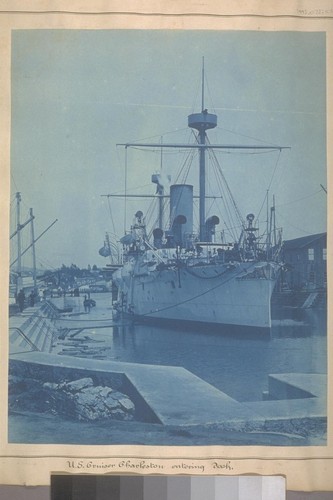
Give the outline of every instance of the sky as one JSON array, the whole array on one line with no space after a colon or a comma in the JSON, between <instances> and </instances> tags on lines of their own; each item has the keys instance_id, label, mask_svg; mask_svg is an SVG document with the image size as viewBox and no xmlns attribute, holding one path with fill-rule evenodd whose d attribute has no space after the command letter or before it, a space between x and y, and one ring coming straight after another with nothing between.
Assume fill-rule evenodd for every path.
<instances>
[{"instance_id":1,"label":"sky","mask_svg":"<svg viewBox=\"0 0 333 500\"><path fill-rule=\"evenodd\" d=\"M147 213L149 200L136 198L127 202L125 222L124 200L120 198L107 199L104 194L125 192L125 151L118 143L144 140L183 143L194 138L187 126L187 115L201 110L201 58L205 57L205 108L218 115L218 128L208 132L211 143L272 144L291 147L280 153L250 154L216 153L242 216L250 212L260 216L261 224L265 225L266 213L263 205L268 189L270 201L275 196L277 225L283 227L283 238L290 239L326 231L326 195L320 185L326 186L326 59L325 33L230 31L67 30L15 30L12 36L12 79L11 170L12 229L16 225L15 192L22 192L21 223L27 219L30 206L34 209L36 237L55 220L59 221L36 243L37 267L54 268L73 263L82 267L109 263L97 252L103 245L105 232L116 233L112 238L119 239L130 226L134 213L139 209ZM150 182L151 175L161 169L174 179L184 157L171 149L164 153L127 149L127 193L155 194L155 186ZM213 173L207 169L208 194L220 195ZM186 182L195 183L198 177L198 168L195 160ZM22 232L24 249L29 243L30 233L28 227ZM27 253L22 265L30 266L31 258ZM216 210L214 203L207 202L207 212ZM13 241L12 260L16 249Z\"/></svg>"}]
</instances>

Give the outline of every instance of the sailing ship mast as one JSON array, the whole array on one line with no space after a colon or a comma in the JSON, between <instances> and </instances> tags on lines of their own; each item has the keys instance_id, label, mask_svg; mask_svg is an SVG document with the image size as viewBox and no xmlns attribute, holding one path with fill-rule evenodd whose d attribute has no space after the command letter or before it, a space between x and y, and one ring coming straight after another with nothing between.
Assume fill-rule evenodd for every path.
<instances>
[{"instance_id":1,"label":"sailing ship mast","mask_svg":"<svg viewBox=\"0 0 333 500\"><path fill-rule=\"evenodd\" d=\"M21 250L21 229L22 229L20 221L20 208L21 196L20 192L16 192L17 210L17 231L16 229L17 237L17 286L16 293L18 293L22 286L22 271Z\"/></svg>"},{"instance_id":2,"label":"sailing ship mast","mask_svg":"<svg viewBox=\"0 0 333 500\"><path fill-rule=\"evenodd\" d=\"M17 257L9 264L11 269L16 263L16 274L17 278L16 283L16 294L23 288L22 258L25 253L32 247L32 264L33 286L35 291L37 288L37 277L35 244L57 221L57 219L51 224L36 238L34 228L34 221L35 217L32 208L30 208L30 217L23 223L21 223L21 212L20 205L22 200L21 193L17 191L16 196L16 215L17 219L16 230L9 236L11 241L16 235L17 239ZM31 243L23 251L22 248L21 231L29 224L30 224Z\"/></svg>"}]
</instances>

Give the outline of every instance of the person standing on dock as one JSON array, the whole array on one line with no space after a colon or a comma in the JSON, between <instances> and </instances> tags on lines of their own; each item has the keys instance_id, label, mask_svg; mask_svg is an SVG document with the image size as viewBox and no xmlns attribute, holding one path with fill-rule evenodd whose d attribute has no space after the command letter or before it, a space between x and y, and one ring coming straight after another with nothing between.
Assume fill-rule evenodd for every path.
<instances>
[{"instance_id":1,"label":"person standing on dock","mask_svg":"<svg viewBox=\"0 0 333 500\"><path fill-rule=\"evenodd\" d=\"M30 306L33 307L34 307L35 303L35 295L34 291L31 291L30 296L29 294L29 298Z\"/></svg>"},{"instance_id":2,"label":"person standing on dock","mask_svg":"<svg viewBox=\"0 0 333 500\"><path fill-rule=\"evenodd\" d=\"M84 297L84 308L85 312L89 313L90 312L91 304L90 300L87 296L86 294Z\"/></svg>"},{"instance_id":3,"label":"person standing on dock","mask_svg":"<svg viewBox=\"0 0 333 500\"><path fill-rule=\"evenodd\" d=\"M17 296L17 300L19 307L20 312L22 312L24 310L25 302L25 296L24 291L25 290L21 289Z\"/></svg>"}]
</instances>

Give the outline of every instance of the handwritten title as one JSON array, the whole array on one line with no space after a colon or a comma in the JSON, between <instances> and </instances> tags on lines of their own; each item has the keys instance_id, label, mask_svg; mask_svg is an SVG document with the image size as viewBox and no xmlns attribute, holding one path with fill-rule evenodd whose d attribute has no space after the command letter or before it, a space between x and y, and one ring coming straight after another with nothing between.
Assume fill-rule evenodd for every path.
<instances>
[{"instance_id":1,"label":"handwritten title","mask_svg":"<svg viewBox=\"0 0 333 500\"><path fill-rule=\"evenodd\" d=\"M106 460L96 459L76 459L74 460L67 460L66 464L69 469L87 471L95 470L94 471L100 470L105 472L118 470L137 471L154 472L170 470L180 472L188 472L203 473L212 469L216 472L229 471L233 470L232 462L230 460L222 461L208 461L204 463L187 460L183 460L174 462L162 463L159 461L140 459L141 460L127 459Z\"/></svg>"}]
</instances>

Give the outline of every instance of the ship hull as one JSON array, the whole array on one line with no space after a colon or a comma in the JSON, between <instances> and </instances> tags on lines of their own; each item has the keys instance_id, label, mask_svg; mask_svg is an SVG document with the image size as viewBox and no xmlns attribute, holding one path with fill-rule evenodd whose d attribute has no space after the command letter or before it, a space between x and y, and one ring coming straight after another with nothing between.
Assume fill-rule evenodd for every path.
<instances>
[{"instance_id":1,"label":"ship hull","mask_svg":"<svg viewBox=\"0 0 333 500\"><path fill-rule=\"evenodd\" d=\"M157 270L150 272L133 272L130 279L125 283L123 279L118 280L123 296L127 296L125 312L129 312L137 319L154 321L185 322L193 324L228 325L264 328L271 328L271 297L276 281L276 270L272 265L265 263L241 263L237 265L215 265L209 266L183 267L171 269Z\"/></svg>"}]
</instances>

